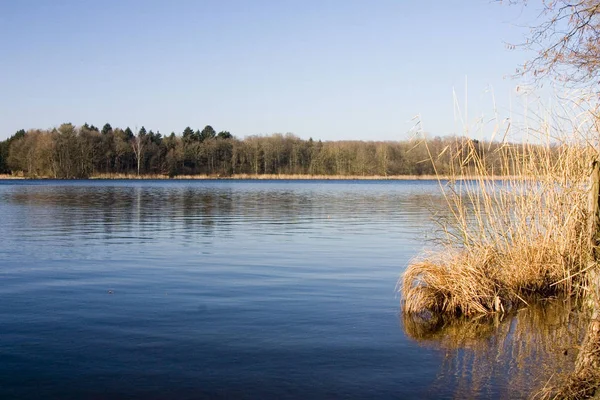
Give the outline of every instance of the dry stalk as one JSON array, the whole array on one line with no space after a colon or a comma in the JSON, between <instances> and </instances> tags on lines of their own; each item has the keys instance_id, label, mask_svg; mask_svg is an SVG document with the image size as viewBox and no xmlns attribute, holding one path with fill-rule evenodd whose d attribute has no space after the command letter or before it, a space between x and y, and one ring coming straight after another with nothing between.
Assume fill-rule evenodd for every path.
<instances>
[{"instance_id":1,"label":"dry stalk","mask_svg":"<svg viewBox=\"0 0 600 400\"><path fill-rule=\"evenodd\" d=\"M527 304L530 299L581 295L587 286L586 278L592 257L588 226L588 197L591 160L598 154L588 137L596 132L594 124L586 124L573 119L571 130L557 129L546 123L536 134L543 135L544 140L524 138L521 144L506 143L491 155L475 141L457 137L455 147L446 150L453 153L452 175L448 184L440 180L441 190L448 207L450 218L443 225L445 234L442 240L443 251L439 254L420 256L409 265L400 282L404 313L415 314L465 316L507 311L512 308ZM495 159L494 165L498 165L498 156L501 160L502 170L493 170L488 160ZM581 133L585 125L590 129L585 139ZM497 176L509 176L498 181ZM474 178L470 180L464 179L466 175Z\"/></svg>"}]
</instances>

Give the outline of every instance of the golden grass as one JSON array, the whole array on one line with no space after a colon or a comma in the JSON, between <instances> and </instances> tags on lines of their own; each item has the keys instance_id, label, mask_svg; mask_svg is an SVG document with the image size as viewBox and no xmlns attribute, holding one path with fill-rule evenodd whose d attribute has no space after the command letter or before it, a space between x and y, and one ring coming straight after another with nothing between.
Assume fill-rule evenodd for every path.
<instances>
[{"instance_id":1,"label":"golden grass","mask_svg":"<svg viewBox=\"0 0 600 400\"><path fill-rule=\"evenodd\" d=\"M585 122L572 120L571 130L557 129L545 124L537 133L534 144L528 136L518 145L506 143L493 156L502 160L502 171L493 171L486 163L487 154L472 141L467 139L457 139L453 157L457 160L452 178L447 184L440 180L441 192L445 199L450 217L440 222L443 228L440 253L421 255L409 265L400 282L404 313L415 314L465 316L507 311L512 308L527 304L534 298L582 294L587 288L586 271L596 266L592 258L588 219L589 185L592 160L597 154L589 137L598 133L594 116ZM496 179L497 174L511 176L501 182ZM464 176L477 176L472 180L464 180Z\"/></svg>"},{"instance_id":2,"label":"golden grass","mask_svg":"<svg viewBox=\"0 0 600 400\"><path fill-rule=\"evenodd\" d=\"M2 174L1 174L0 175L0 180L18 179L23 179L25 178L21 175Z\"/></svg>"},{"instance_id":3,"label":"golden grass","mask_svg":"<svg viewBox=\"0 0 600 400\"><path fill-rule=\"evenodd\" d=\"M598 237L593 206L599 202L592 181L593 163L600 159L600 115L597 101L588 102L578 99L543 118L536 130L527 125L519 133L522 144L514 145L504 139L499 151L488 154L477 143L467 139L457 139L457 145L447 149L453 156L455 169L449 182L440 184L449 217L439 221L443 229L440 251L421 255L411 262L399 283L402 294L403 320L406 333L417 340L434 341L447 348L466 349L456 354L470 354L465 350L473 350L471 364L464 357L453 364L472 369L463 376L472 376L464 386L464 395L478 390L479 383L488 382L501 355L492 355L485 349L500 339L500 351L510 342L511 353L518 360L509 382L523 377L526 387L531 378L529 360L536 360L531 366L547 363L540 356L538 343L544 343L544 352L554 351L554 343L563 346L575 338L582 345L563 350L565 357L577 355L568 369L563 362L551 363L549 368L561 367L549 376L543 389L533 393L535 398L562 399L600 398L600 278ZM559 319L567 318L566 324L551 325L552 333L563 332L549 341L537 334L546 324L541 320L524 330L500 322L519 310L519 314L533 310L543 301L555 297L581 299L590 322L585 330L586 317L569 321L571 312L558 313ZM495 170L485 161L489 155L496 159ZM491 369L480 369L487 359L494 360ZM499 182L496 175L505 175L510 177ZM463 176L477 176L466 181ZM522 353L521 349L535 349ZM502 167L498 170L498 157Z\"/></svg>"}]
</instances>

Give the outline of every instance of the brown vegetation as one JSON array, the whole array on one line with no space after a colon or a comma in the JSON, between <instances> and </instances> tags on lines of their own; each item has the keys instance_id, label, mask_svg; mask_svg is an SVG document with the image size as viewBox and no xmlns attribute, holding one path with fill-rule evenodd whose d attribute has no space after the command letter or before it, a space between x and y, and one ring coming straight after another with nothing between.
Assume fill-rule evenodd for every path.
<instances>
[{"instance_id":1,"label":"brown vegetation","mask_svg":"<svg viewBox=\"0 0 600 400\"><path fill-rule=\"evenodd\" d=\"M111 128L108 124L100 131L90 126L76 127L70 124L64 124L55 129L22 131L0 145L0 172L22 173L25 177L40 178L84 178L102 176L128 176L163 177L189 176L226 178L239 176L254 177L304 176L325 177L340 176L350 178L413 176L417 177L450 174L452 158L442 150L451 146L455 152L467 151L466 145L469 141L485 159L489 168L500 171L500 160L494 151L500 144L479 142L457 137L434 138L427 141L413 140L393 142L339 141L325 142L301 139L291 134L249 137L242 140L229 135L196 135L188 128L181 136L173 134L166 137L142 128L136 136L128 129ZM428 163L428 151L436 154L435 164Z\"/></svg>"},{"instance_id":2,"label":"brown vegetation","mask_svg":"<svg viewBox=\"0 0 600 400\"><path fill-rule=\"evenodd\" d=\"M461 332L457 337L478 339L476 335L492 335L494 330L487 322L493 316L502 316L551 298L582 299L598 314L598 241L600 221L597 217L598 185L591 177L598 176L596 141L599 133L597 114L593 108L585 112L577 111L570 120L567 115L553 115L560 124L553 126L545 121L537 132L537 138L526 137L517 154L514 146L498 147L504 168L511 169L511 178L499 182L490 174L486 162L474 149L463 158L464 153L455 155L461 162L452 175L458 179L439 183L451 217L440 221L444 233L440 241L441 251L419 256L409 265L401 280L402 304L406 330L414 336L444 337L441 332ZM600 385L600 328L597 317L592 316L583 345L578 353L575 371L559 386L557 378L539 395L545 398L589 398ZM465 165L472 165L478 173L475 180L459 180L465 173ZM530 142L546 144L531 146Z\"/></svg>"},{"instance_id":3,"label":"brown vegetation","mask_svg":"<svg viewBox=\"0 0 600 400\"><path fill-rule=\"evenodd\" d=\"M0 179L4 180L11 179L24 179L24 177L20 175L4 174L0 174Z\"/></svg>"},{"instance_id":4,"label":"brown vegetation","mask_svg":"<svg viewBox=\"0 0 600 400\"><path fill-rule=\"evenodd\" d=\"M588 227L588 186L592 148L576 143L545 147L524 145L519 158L507 151L504 155L507 164L512 163L520 173L510 179L499 182L486 173L484 162L474 152L470 155L481 173L475 181L456 181L443 188L452 216L445 224L444 251L439 254L426 255L413 262L403 276L402 285L405 313L427 312L471 316L483 313L506 311L516 306L527 304L532 297L575 294L586 287L585 273L591 261ZM455 176L460 177L463 172L458 169Z\"/></svg>"}]
</instances>

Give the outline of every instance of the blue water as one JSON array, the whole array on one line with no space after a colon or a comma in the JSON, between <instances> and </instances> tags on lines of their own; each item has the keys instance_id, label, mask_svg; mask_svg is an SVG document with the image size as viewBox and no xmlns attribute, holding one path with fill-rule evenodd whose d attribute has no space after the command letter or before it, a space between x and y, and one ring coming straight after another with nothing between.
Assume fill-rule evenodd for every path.
<instances>
[{"instance_id":1,"label":"blue water","mask_svg":"<svg viewBox=\"0 0 600 400\"><path fill-rule=\"evenodd\" d=\"M438 347L423 345L407 337L402 327L396 283L408 261L426 247L435 227L430 220L431 202L438 190L436 182L339 181L0 181L0 399L27 399L324 398L454 398L456 385L439 385L445 354ZM506 383L472 391L474 397L498 397ZM515 397L527 395L529 388L515 388Z\"/></svg>"}]
</instances>

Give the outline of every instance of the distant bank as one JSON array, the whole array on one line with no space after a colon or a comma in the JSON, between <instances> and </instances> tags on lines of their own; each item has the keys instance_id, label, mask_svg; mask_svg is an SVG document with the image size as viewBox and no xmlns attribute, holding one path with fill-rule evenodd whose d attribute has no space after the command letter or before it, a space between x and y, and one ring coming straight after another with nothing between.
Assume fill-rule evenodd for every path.
<instances>
[{"instance_id":1,"label":"distant bank","mask_svg":"<svg viewBox=\"0 0 600 400\"><path fill-rule=\"evenodd\" d=\"M4 180L11 179L13 180L26 179L25 177L21 176L12 175L8 174L0 174L0 180Z\"/></svg>"},{"instance_id":2,"label":"distant bank","mask_svg":"<svg viewBox=\"0 0 600 400\"><path fill-rule=\"evenodd\" d=\"M376 175L329 175L275 174L236 174L228 176L210 175L179 175L172 177L160 174L144 174L138 176L134 174L96 174L86 178L81 179L100 180L207 180L425 180L448 180L452 178L446 176L424 175L390 175L386 176ZM46 177L25 177L21 175L0 174L0 180L4 180L11 179L15 180L36 179L57 179L61 180L61 178ZM461 176L458 180L474 180L481 177L476 176ZM494 179L501 180L507 180L511 178L510 176L499 176ZM457 180L454 176L452 179Z\"/></svg>"},{"instance_id":3,"label":"distant bank","mask_svg":"<svg viewBox=\"0 0 600 400\"><path fill-rule=\"evenodd\" d=\"M86 179L96 180L96 179L143 180L242 180L433 180L437 179L435 175L395 175L391 176L365 175L312 175L290 174L236 174L228 176L210 175L201 174L197 175L179 175L171 177L167 175L157 174L145 174L141 175L129 174L95 174ZM25 177L21 175L0 174L0 179L56 179L52 177Z\"/></svg>"}]
</instances>

